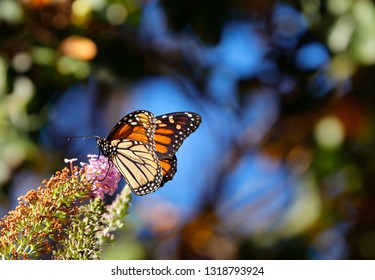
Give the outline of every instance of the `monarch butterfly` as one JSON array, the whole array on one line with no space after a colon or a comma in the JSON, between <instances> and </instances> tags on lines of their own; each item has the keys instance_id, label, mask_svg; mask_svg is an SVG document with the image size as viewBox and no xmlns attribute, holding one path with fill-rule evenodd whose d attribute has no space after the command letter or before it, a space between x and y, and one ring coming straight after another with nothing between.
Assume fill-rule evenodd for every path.
<instances>
[{"instance_id":1,"label":"monarch butterfly","mask_svg":"<svg viewBox=\"0 0 375 280\"><path fill-rule=\"evenodd\" d=\"M106 139L102 138L97 138L97 143L102 153L112 161L125 179L133 192L137 195L144 195L155 191L161 187L167 182L172 179L177 170L177 159L175 155L185 139L198 128L201 122L201 118L198 114L189 112L182 112L172 113L156 117L150 111L139 110L131 113L122 118L113 128Z\"/></svg>"}]
</instances>

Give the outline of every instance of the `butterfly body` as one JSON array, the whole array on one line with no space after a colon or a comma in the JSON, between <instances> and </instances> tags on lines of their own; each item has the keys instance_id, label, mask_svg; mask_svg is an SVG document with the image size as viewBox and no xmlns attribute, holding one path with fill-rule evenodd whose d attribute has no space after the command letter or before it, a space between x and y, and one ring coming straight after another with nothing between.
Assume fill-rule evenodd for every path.
<instances>
[{"instance_id":1,"label":"butterfly body","mask_svg":"<svg viewBox=\"0 0 375 280\"><path fill-rule=\"evenodd\" d=\"M97 143L100 148L102 153L112 161L123 176L134 193L138 195L144 195L149 193L155 191L173 178L177 170L177 159L175 154L182 144L186 137L196 130L200 124L201 118L198 114L187 112L181 112L168 114L156 117L150 111L138 110L127 115L119 121L111 131L106 139L102 138L98 138Z\"/></svg>"},{"instance_id":2,"label":"butterfly body","mask_svg":"<svg viewBox=\"0 0 375 280\"><path fill-rule=\"evenodd\" d=\"M111 145L111 144L108 140L103 138L99 138L97 141L97 143L100 148L103 155L109 158L114 154L115 154L117 149L115 145Z\"/></svg>"}]
</instances>

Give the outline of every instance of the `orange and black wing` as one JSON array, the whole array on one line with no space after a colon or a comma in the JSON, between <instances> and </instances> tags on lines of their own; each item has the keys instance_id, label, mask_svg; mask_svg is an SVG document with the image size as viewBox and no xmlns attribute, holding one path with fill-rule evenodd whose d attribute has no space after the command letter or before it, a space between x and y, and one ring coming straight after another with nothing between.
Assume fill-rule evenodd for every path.
<instances>
[{"instance_id":1,"label":"orange and black wing","mask_svg":"<svg viewBox=\"0 0 375 280\"><path fill-rule=\"evenodd\" d=\"M149 145L153 146L153 140L155 129L155 116L151 112L144 110L139 110L131 113L127 115L118 122L111 131L106 139L110 142L114 140L123 140L123 139L139 141Z\"/></svg>"},{"instance_id":2,"label":"orange and black wing","mask_svg":"<svg viewBox=\"0 0 375 280\"><path fill-rule=\"evenodd\" d=\"M162 176L162 181L160 185L161 188L166 182L167 182L173 179L174 176L177 171L177 159L175 155L171 158L167 159L161 159L160 162L163 178Z\"/></svg>"},{"instance_id":3,"label":"orange and black wing","mask_svg":"<svg viewBox=\"0 0 375 280\"><path fill-rule=\"evenodd\" d=\"M102 150L111 152L106 152L110 156L111 160L115 165L127 182L132 191L137 195L144 195L154 191L160 188L163 177L161 165L155 151L154 135L156 126L155 121L155 117L151 112L143 110L138 110L127 115L117 123L110 133L106 141L107 144L102 144Z\"/></svg>"},{"instance_id":4,"label":"orange and black wing","mask_svg":"<svg viewBox=\"0 0 375 280\"><path fill-rule=\"evenodd\" d=\"M158 155L159 160L164 159L171 159L175 154L182 144L185 139L192 133L197 129L201 122L201 118L198 114L190 112L179 112L175 113L171 113L156 117L156 129L154 134L154 138L157 157Z\"/></svg>"}]
</instances>

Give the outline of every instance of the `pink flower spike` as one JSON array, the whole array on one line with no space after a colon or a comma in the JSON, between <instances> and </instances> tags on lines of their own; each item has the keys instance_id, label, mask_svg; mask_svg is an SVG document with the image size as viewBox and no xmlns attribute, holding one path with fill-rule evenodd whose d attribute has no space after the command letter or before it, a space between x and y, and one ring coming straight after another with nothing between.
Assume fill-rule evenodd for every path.
<instances>
[{"instance_id":1,"label":"pink flower spike","mask_svg":"<svg viewBox=\"0 0 375 280\"><path fill-rule=\"evenodd\" d=\"M89 160L89 164L85 164L84 166L86 173L86 179L94 181L92 190L93 194L97 197L104 198L105 194L112 195L114 194L118 187L118 183L121 179L121 175L115 166L111 163L109 161L105 156L88 155Z\"/></svg>"}]
</instances>

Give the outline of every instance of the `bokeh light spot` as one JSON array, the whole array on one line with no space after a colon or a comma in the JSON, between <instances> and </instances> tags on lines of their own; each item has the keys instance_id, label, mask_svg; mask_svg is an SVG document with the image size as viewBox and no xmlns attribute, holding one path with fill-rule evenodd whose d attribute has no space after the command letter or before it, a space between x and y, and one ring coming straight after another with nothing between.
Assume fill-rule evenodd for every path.
<instances>
[{"instance_id":1,"label":"bokeh light spot","mask_svg":"<svg viewBox=\"0 0 375 280\"><path fill-rule=\"evenodd\" d=\"M341 52L347 49L355 29L355 24L354 20L350 15L346 16L340 17L334 25L329 34L328 39L328 44L331 50L335 52Z\"/></svg>"},{"instance_id":2,"label":"bokeh light spot","mask_svg":"<svg viewBox=\"0 0 375 280\"><path fill-rule=\"evenodd\" d=\"M327 3L328 10L333 14L338 15L342 14L348 11L348 10L351 6L353 2L352 0L328 0Z\"/></svg>"},{"instance_id":3,"label":"bokeh light spot","mask_svg":"<svg viewBox=\"0 0 375 280\"><path fill-rule=\"evenodd\" d=\"M128 14L125 6L120 4L111 4L113 5L109 5L106 12L106 17L109 23L113 25L120 25L126 21L127 15Z\"/></svg>"},{"instance_id":4,"label":"bokeh light spot","mask_svg":"<svg viewBox=\"0 0 375 280\"><path fill-rule=\"evenodd\" d=\"M75 60L72 58L65 56L63 56L58 60L56 65L57 71L64 75L68 75L74 72L75 64Z\"/></svg>"},{"instance_id":5,"label":"bokeh light spot","mask_svg":"<svg viewBox=\"0 0 375 280\"><path fill-rule=\"evenodd\" d=\"M52 65L55 59L56 53L55 51L49 48L45 47L34 47L32 50L32 57L35 63L43 65Z\"/></svg>"},{"instance_id":6,"label":"bokeh light spot","mask_svg":"<svg viewBox=\"0 0 375 280\"><path fill-rule=\"evenodd\" d=\"M329 56L328 52L322 44L318 43L314 43L306 45L297 52L296 61L299 68L303 70L312 70L321 67L325 66L327 64L329 60Z\"/></svg>"},{"instance_id":7,"label":"bokeh light spot","mask_svg":"<svg viewBox=\"0 0 375 280\"><path fill-rule=\"evenodd\" d=\"M16 96L18 100L25 104L33 97L35 89L33 82L27 77L25 76L20 76L15 79L14 84L14 93L12 93Z\"/></svg>"},{"instance_id":8,"label":"bokeh light spot","mask_svg":"<svg viewBox=\"0 0 375 280\"><path fill-rule=\"evenodd\" d=\"M94 58L96 56L97 52L97 48L95 43L91 40L89 38L77 36L71 36L66 39L60 44L60 49L63 54L80 60L90 60Z\"/></svg>"},{"instance_id":9,"label":"bokeh light spot","mask_svg":"<svg viewBox=\"0 0 375 280\"><path fill-rule=\"evenodd\" d=\"M305 32L307 25L306 19L297 11L288 5L284 5L280 4L275 11L274 18L275 31L273 37L275 43L281 46L286 47L290 47L294 46L297 42L299 36L300 36Z\"/></svg>"},{"instance_id":10,"label":"bokeh light spot","mask_svg":"<svg viewBox=\"0 0 375 280\"><path fill-rule=\"evenodd\" d=\"M312 178L310 178L311 174L305 174L307 175L300 178L299 187L295 191L294 195L295 199L293 203L287 211L286 211L284 216L280 222L276 231L280 236L287 237L293 236L298 234L302 232L314 224L318 218L321 212L322 208L322 202L319 196L319 194L315 185L313 182Z\"/></svg>"},{"instance_id":11,"label":"bokeh light spot","mask_svg":"<svg viewBox=\"0 0 375 280\"><path fill-rule=\"evenodd\" d=\"M0 2L0 19L2 19L7 22L11 24L16 24L21 22L22 21L23 13L22 9L18 1L7 0L3 0L1 1Z\"/></svg>"},{"instance_id":12,"label":"bokeh light spot","mask_svg":"<svg viewBox=\"0 0 375 280\"><path fill-rule=\"evenodd\" d=\"M341 121L337 117L333 116L327 116L319 121L316 125L314 133L316 141L321 147L331 149L338 148L342 143L344 139L344 135L345 133L343 125Z\"/></svg>"},{"instance_id":13,"label":"bokeh light spot","mask_svg":"<svg viewBox=\"0 0 375 280\"><path fill-rule=\"evenodd\" d=\"M347 79L353 74L354 68L353 61L347 55L343 54L344 55L338 55L334 57L331 61L331 63L328 69L328 72L331 77L339 81L343 81Z\"/></svg>"},{"instance_id":14,"label":"bokeh light spot","mask_svg":"<svg viewBox=\"0 0 375 280\"><path fill-rule=\"evenodd\" d=\"M375 61L375 36L373 31L375 27L375 7L373 3L369 1L355 1L353 4L353 12L352 14L356 22L356 28L351 42L352 46L352 51L354 58L362 64L373 64Z\"/></svg>"},{"instance_id":15,"label":"bokeh light spot","mask_svg":"<svg viewBox=\"0 0 375 280\"><path fill-rule=\"evenodd\" d=\"M57 62L56 67L58 71L59 72L64 75L73 75L77 77L78 78L84 78L88 76L90 74L91 70L90 66L87 62L83 61L77 60L68 56L65 56L60 58Z\"/></svg>"},{"instance_id":16,"label":"bokeh light spot","mask_svg":"<svg viewBox=\"0 0 375 280\"><path fill-rule=\"evenodd\" d=\"M20 52L14 56L12 63L13 68L18 72L21 73L23 73L27 71L31 68L32 64L32 59L29 53L25 52Z\"/></svg>"},{"instance_id":17,"label":"bokeh light spot","mask_svg":"<svg viewBox=\"0 0 375 280\"><path fill-rule=\"evenodd\" d=\"M83 0L86 1L92 10L99 11L103 10L109 1L105 0Z\"/></svg>"},{"instance_id":18,"label":"bokeh light spot","mask_svg":"<svg viewBox=\"0 0 375 280\"><path fill-rule=\"evenodd\" d=\"M374 17L375 11L375 7L373 3L370 1L365 0L361 1L355 1L353 4L352 14L355 18L357 22L363 25L367 25L368 26L373 24L375 20Z\"/></svg>"},{"instance_id":19,"label":"bokeh light spot","mask_svg":"<svg viewBox=\"0 0 375 280\"><path fill-rule=\"evenodd\" d=\"M79 25L85 22L91 10L89 5L87 1L83 0L76 0L72 5L72 18L73 22Z\"/></svg>"}]
</instances>

